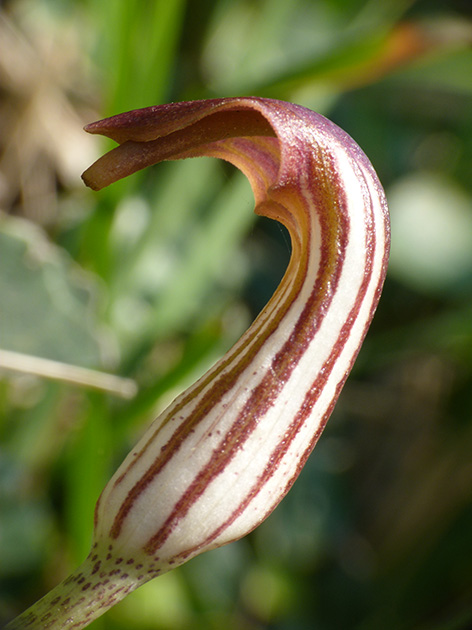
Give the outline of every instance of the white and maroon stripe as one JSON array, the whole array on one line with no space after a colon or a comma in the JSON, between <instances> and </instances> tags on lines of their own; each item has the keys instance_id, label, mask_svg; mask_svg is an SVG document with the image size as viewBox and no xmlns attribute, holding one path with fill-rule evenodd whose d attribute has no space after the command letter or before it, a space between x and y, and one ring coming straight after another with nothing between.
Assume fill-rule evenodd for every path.
<instances>
[{"instance_id":1,"label":"white and maroon stripe","mask_svg":"<svg viewBox=\"0 0 472 630\"><path fill-rule=\"evenodd\" d=\"M166 154L166 160L207 154L231 161L248 175L255 193L257 212L279 219L291 232L293 250L290 265L273 298L241 340L203 377L177 400L157 419L105 488L96 509L96 540L112 539L114 547L130 554L143 554L159 564L163 571L207 549L239 538L259 524L276 506L294 482L325 425L361 345L377 304L386 269L389 236L386 205L380 184L366 157L349 137L326 119L298 106L262 99L216 99L206 109L197 103L199 122L214 112L256 111L269 122L278 139L256 135L209 140ZM120 141L137 142L132 133L119 128ZM141 115L151 128L149 112ZM151 113L159 119L159 107Z\"/></svg>"},{"instance_id":2,"label":"white and maroon stripe","mask_svg":"<svg viewBox=\"0 0 472 630\"><path fill-rule=\"evenodd\" d=\"M94 545L87 559L73 574L10 624L8 628L83 628L138 585L204 551L241 537L258 525L276 506L294 482L325 425L355 359L374 312L385 276L389 245L389 227L383 191L367 158L347 135L323 117L293 104L256 98L237 98L174 104L130 112L90 125L86 130L110 136L121 144L83 173L85 182L95 190L156 161L206 155L227 159L246 173L253 187L257 212L283 222L292 236L292 257L282 282L264 310L238 343L204 376L181 396L157 419L105 488L96 508Z\"/></svg>"}]
</instances>

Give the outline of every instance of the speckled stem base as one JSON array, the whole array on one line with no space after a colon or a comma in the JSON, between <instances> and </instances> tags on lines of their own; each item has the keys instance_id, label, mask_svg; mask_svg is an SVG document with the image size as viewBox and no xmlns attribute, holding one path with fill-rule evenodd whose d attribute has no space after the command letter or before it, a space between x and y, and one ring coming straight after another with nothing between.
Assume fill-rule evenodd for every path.
<instances>
[{"instance_id":1,"label":"speckled stem base","mask_svg":"<svg viewBox=\"0 0 472 630\"><path fill-rule=\"evenodd\" d=\"M161 573L152 563L144 564L132 558L124 558L114 551L112 545L95 544L91 552L84 562L67 578L41 599L7 625L5 630L51 630L84 628L132 591L138 587Z\"/></svg>"}]
</instances>

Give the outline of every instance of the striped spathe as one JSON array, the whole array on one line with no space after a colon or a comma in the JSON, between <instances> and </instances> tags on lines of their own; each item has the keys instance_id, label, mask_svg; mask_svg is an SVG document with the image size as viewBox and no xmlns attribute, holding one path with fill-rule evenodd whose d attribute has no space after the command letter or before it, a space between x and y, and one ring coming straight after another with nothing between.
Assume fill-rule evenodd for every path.
<instances>
[{"instance_id":1,"label":"striped spathe","mask_svg":"<svg viewBox=\"0 0 472 630\"><path fill-rule=\"evenodd\" d=\"M132 111L88 125L85 130L111 137L120 145L102 157L82 175L86 184L97 190L142 168L161 161L206 156L227 160L244 172L253 187L256 213L278 220L289 229L293 250L286 273L272 298L240 340L208 372L178 398L153 423L101 493L95 512L94 540L89 556L69 577L8 625L6 630L80 630L140 585L200 553L244 536L266 518L290 489L320 436L359 351L378 302L386 272L389 249L389 222L384 193L372 166L357 144L332 122L306 108L275 100L247 97L176 103Z\"/></svg>"},{"instance_id":2,"label":"striped spathe","mask_svg":"<svg viewBox=\"0 0 472 630\"><path fill-rule=\"evenodd\" d=\"M351 138L326 118L297 105L260 98L235 98L172 104L125 113L88 126L86 130L112 137L121 144L84 173L86 183L95 189L157 161L202 156L218 157L234 164L246 174L253 186L257 213L276 219L286 226L292 239L292 257L281 284L258 318L232 349L216 365L157 418L105 488L96 509L96 538L112 540L114 547L147 556L161 573L201 552L239 538L253 529L274 509L292 485L322 431L356 357L376 307L386 271L389 237L388 219L384 194L371 164Z\"/></svg>"}]
</instances>

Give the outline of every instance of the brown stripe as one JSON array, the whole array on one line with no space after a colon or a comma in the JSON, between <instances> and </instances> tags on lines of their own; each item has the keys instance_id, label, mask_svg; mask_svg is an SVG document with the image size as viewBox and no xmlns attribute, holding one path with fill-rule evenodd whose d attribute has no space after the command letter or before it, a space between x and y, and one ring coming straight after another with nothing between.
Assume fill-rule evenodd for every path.
<instances>
[{"instance_id":1,"label":"brown stripe","mask_svg":"<svg viewBox=\"0 0 472 630\"><path fill-rule=\"evenodd\" d=\"M185 392L177 405L172 405L167 409L165 417L161 417L161 423L144 447L135 456L114 483L117 487L123 480L127 474L138 462L149 446L152 446L155 436L169 419L173 417L204 389L221 372L240 354L247 349L250 341L259 335L259 330L268 324L265 321L267 311L277 302L282 302L279 296L283 294L290 282L294 283L291 276L288 272L293 264L292 260L275 294L263 310L265 318L259 316L245 335L247 344L245 348L233 346L217 365L212 368L196 383ZM214 143L205 147L203 153L231 161L234 165L243 170L240 158L249 163L249 157L252 153L260 158L255 163L255 169L268 187L270 182L265 181L265 173L272 171L275 178L278 167L278 151L271 142L272 138L262 137L256 139L238 138ZM283 218L274 208L280 205L276 203L263 203L264 210L260 209L261 203L256 197L256 212L266 216L275 215L271 218L286 219L286 208L283 209ZM238 158L230 160L227 153ZM263 151L265 161L261 159L260 152ZM295 249L297 245L296 239L292 245ZM282 318L285 312L281 312L278 317ZM265 187L259 183L260 188Z\"/></svg>"},{"instance_id":2,"label":"brown stripe","mask_svg":"<svg viewBox=\"0 0 472 630\"><path fill-rule=\"evenodd\" d=\"M375 256L375 227L372 221L372 225L366 236L369 245L366 249L369 255L366 259L366 270L354 305L345 324L342 328L332 352L306 395L298 413L285 434L283 442L274 450L269 459L269 463L248 494L238 507L225 522L196 546L181 552L178 557L184 559L193 554L201 548L208 546L215 539L241 515L250 503L265 485L288 450L296 436L310 414L349 337L349 333L357 318L372 277L373 263ZM282 499L294 483L320 436L331 414L341 390L358 353L354 354L345 375L336 386L335 394L329 406L323 415L318 429L301 457L294 473L277 499L277 503ZM359 344L359 349L368 328L367 322ZM267 513L260 517L261 523L275 506L271 506ZM382 286L384 274L383 273L377 286ZM386 267L386 257L384 256L384 271ZM370 309L372 314L376 304ZM371 210L372 220L374 216Z\"/></svg>"},{"instance_id":3,"label":"brown stripe","mask_svg":"<svg viewBox=\"0 0 472 630\"><path fill-rule=\"evenodd\" d=\"M150 539L145 548L147 552L151 554L164 543L180 519L184 517L192 505L204 491L211 480L218 476L255 429L261 416L265 414L274 403L282 387L305 352L306 348L317 332L326 314L335 293L344 262L345 251L349 237L349 224L347 216L337 213L331 217L330 224L324 215L320 219L322 238L322 243L331 243L333 238L333 223L337 232L336 241L339 245L339 250L335 249L333 254L333 246L327 247L321 260L317 280L290 337L275 356L270 367L262 381L253 391L244 409L228 431L225 438L215 450L212 458L205 468L200 472L179 501L171 514L157 533ZM345 197L343 192L337 192L337 198L342 200L339 205L345 205ZM337 176L330 183L340 185Z\"/></svg>"},{"instance_id":4,"label":"brown stripe","mask_svg":"<svg viewBox=\"0 0 472 630\"><path fill-rule=\"evenodd\" d=\"M172 458L195 428L197 424L203 420L211 409L232 389L243 370L245 366L250 364L266 342L277 329L280 322L300 292L302 284L295 282L291 293L286 302L281 304L279 311L268 321L264 324L265 330L262 336L257 328L250 338L251 346L250 350L241 347L238 353L234 356L230 357L219 366L218 372L222 372L230 362L244 350L245 354L234 366L231 370L218 378L214 373L209 374L201 383L195 391L195 389L171 410L172 416L176 417L186 404L206 387L211 380L215 382L199 403L188 420L180 425L165 446L162 453L155 459L152 465L128 493L117 514L110 530L110 536L115 539L119 536L124 520L129 513L135 501L161 470ZM144 448L134 459L135 462L146 453ZM114 484L119 484L126 474L127 469ZM150 445L156 434L154 434L147 443ZM299 276L303 274L303 269L299 271ZM156 430L157 434L161 427Z\"/></svg>"}]
</instances>

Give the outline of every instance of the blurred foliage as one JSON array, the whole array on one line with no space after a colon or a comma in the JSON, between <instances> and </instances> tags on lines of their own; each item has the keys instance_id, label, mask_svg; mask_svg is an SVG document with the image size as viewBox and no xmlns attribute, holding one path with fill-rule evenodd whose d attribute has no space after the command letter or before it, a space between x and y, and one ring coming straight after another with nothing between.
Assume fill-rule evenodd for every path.
<instances>
[{"instance_id":1,"label":"blurred foliage","mask_svg":"<svg viewBox=\"0 0 472 630\"><path fill-rule=\"evenodd\" d=\"M464 629L472 625L472 463L472 18L468 0L199 0L157 0L145 3L137 0L12 0L0 2L0 349L17 352L23 368L0 372L0 624L25 608L67 574L89 552L94 504L102 487L152 417L238 338L277 286L290 252L285 233L275 224L252 216L252 194L245 179L221 163L203 159L149 169L96 194L82 188L79 175L108 145L81 132L84 123L122 111L170 101L250 93L294 101L324 113L349 132L367 152L384 184L391 204L393 239L390 273L374 324L327 430L295 486L274 514L247 539L204 555L142 587L90 627L99 630L227 630ZM90 377L107 371L138 383L138 395L126 400L118 385L115 395L72 383L29 374L30 354L90 369Z\"/></svg>"}]
</instances>

